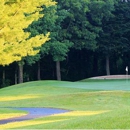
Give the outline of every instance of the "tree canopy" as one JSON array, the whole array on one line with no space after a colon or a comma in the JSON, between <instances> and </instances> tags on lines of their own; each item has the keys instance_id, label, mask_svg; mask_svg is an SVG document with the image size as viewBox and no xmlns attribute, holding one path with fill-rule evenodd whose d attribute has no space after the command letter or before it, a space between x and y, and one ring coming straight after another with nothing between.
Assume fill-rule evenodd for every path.
<instances>
[{"instance_id":1,"label":"tree canopy","mask_svg":"<svg viewBox=\"0 0 130 130\"><path fill-rule=\"evenodd\" d=\"M40 14L40 12L43 8L40 7L43 5L48 6L56 4L50 0L38 0L40 1L34 0L1 0L0 5L1 10L0 13L0 64L3 65L7 65L15 61L19 61L24 57L28 55L34 55L39 52L39 47L44 43L49 40L48 35L49 37L49 33L48 33L45 35L42 34L29 38L30 34L29 32L25 32L24 29L26 29L32 22L37 20L42 17L43 17L43 14Z\"/></svg>"}]
</instances>

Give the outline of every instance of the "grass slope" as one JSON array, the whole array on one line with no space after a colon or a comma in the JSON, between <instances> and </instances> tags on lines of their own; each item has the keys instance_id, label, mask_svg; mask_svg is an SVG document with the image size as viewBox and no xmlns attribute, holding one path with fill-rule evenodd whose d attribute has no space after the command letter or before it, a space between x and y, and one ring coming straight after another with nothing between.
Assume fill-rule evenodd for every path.
<instances>
[{"instance_id":1,"label":"grass slope","mask_svg":"<svg viewBox=\"0 0 130 130\"><path fill-rule=\"evenodd\" d=\"M82 82L50 81L41 81L29 82L0 89L0 106L3 107L51 107L71 110L75 113L71 113L64 115L57 115L46 117L36 119L31 121L27 121L19 124L18 123L8 124L9 126L0 125L0 128L10 128L29 129L27 128L44 129L46 128L51 129L76 129L76 128L80 129L84 128L85 129L112 129L116 128L117 129L121 129L130 128L130 98L130 82L125 80L87 80L86 82ZM14 112L13 110L0 108L0 113L10 113ZM99 114L93 114L97 112ZM23 125L27 123L29 125Z\"/></svg>"}]
</instances>

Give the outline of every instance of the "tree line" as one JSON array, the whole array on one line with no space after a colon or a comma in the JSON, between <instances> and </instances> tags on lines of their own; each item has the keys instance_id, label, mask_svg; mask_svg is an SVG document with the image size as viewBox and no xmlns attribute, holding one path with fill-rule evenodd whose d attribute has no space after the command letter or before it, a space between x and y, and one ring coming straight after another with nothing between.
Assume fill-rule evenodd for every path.
<instances>
[{"instance_id":1,"label":"tree line","mask_svg":"<svg viewBox=\"0 0 130 130\"><path fill-rule=\"evenodd\" d=\"M39 53L32 55L27 54L27 55L22 57L21 60L13 62L7 66L0 66L1 86L2 87L12 84L22 83L23 82L35 80L56 80L64 80L75 81L90 77L101 75L120 74L125 74L125 67L129 66L130 39L130 2L125 0L90 0L56 0L57 4L49 6L42 5L43 10L40 10L40 15L44 14L44 17L42 17L36 21L32 22L29 26L23 29L25 33L29 33L29 39L36 37L37 35L41 35L45 36L49 31L50 33L49 39L41 46L33 47L36 52L39 48ZM25 42L25 46L29 43ZM25 47L23 45L21 49Z\"/></svg>"}]
</instances>

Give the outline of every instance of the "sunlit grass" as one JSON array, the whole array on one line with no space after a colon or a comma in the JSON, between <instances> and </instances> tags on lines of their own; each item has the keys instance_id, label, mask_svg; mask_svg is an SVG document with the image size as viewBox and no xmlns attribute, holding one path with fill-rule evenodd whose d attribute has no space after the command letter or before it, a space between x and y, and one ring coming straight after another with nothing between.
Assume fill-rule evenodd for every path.
<instances>
[{"instance_id":1,"label":"sunlit grass","mask_svg":"<svg viewBox=\"0 0 130 130\"><path fill-rule=\"evenodd\" d=\"M11 123L0 125L0 129L10 129L20 127L24 126L22 127L33 125L31 126L36 125L49 123L63 121L67 119L61 119L59 120L52 120L44 121L40 120L42 121L36 120L32 120L17 122Z\"/></svg>"},{"instance_id":2,"label":"sunlit grass","mask_svg":"<svg viewBox=\"0 0 130 130\"><path fill-rule=\"evenodd\" d=\"M15 122L6 124L0 125L0 129L7 129L16 128L28 126L33 126L41 124L45 124L57 122L69 120L73 120L75 118L72 118L73 117L87 116L100 114L102 113L109 112L107 111L71 111L73 112L69 112L61 114L54 114L53 116L49 116L49 117L53 117L52 119L46 120L41 121L43 120L31 120L27 121ZM14 115L16 114L11 114L15 116L18 114ZM57 119L57 117L60 117L60 119ZM72 117L71 118L68 118L67 117ZM67 118L64 118L62 117L66 117ZM4 113L3 116L5 115L6 116ZM10 114L9 114L10 116L12 115ZM53 118L56 117L56 119Z\"/></svg>"},{"instance_id":3,"label":"sunlit grass","mask_svg":"<svg viewBox=\"0 0 130 130\"><path fill-rule=\"evenodd\" d=\"M0 120L2 120L10 118L14 118L26 115L28 114L22 113L9 113L7 114L0 114Z\"/></svg>"},{"instance_id":4,"label":"sunlit grass","mask_svg":"<svg viewBox=\"0 0 130 130\"><path fill-rule=\"evenodd\" d=\"M84 116L95 115L107 112L109 112L109 110L107 111L73 111L60 114L56 114L52 116L59 116L63 117L70 116Z\"/></svg>"},{"instance_id":5,"label":"sunlit grass","mask_svg":"<svg viewBox=\"0 0 130 130\"><path fill-rule=\"evenodd\" d=\"M39 98L41 96L37 95L18 95L16 96L0 96L0 102L3 101L8 101L19 100L30 99L35 98Z\"/></svg>"}]
</instances>

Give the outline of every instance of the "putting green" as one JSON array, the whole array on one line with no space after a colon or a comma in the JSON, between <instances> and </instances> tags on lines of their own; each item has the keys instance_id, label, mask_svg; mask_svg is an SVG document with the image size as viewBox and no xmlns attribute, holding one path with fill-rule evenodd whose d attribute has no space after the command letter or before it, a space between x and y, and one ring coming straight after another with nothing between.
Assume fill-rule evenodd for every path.
<instances>
[{"instance_id":1,"label":"putting green","mask_svg":"<svg viewBox=\"0 0 130 130\"><path fill-rule=\"evenodd\" d=\"M61 82L55 81L45 81L43 82L49 86L58 87L73 88L81 89L94 90L121 90L130 91L130 80L126 80L124 79L122 80L86 80L85 82L81 81L83 82L79 81L81 82L71 82L59 81Z\"/></svg>"}]
</instances>

